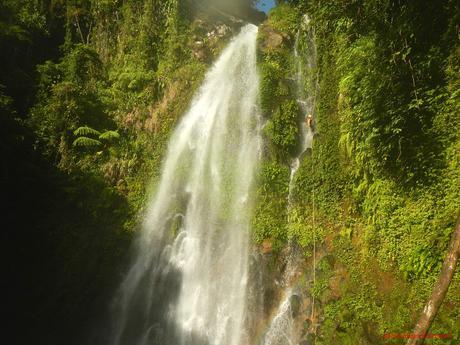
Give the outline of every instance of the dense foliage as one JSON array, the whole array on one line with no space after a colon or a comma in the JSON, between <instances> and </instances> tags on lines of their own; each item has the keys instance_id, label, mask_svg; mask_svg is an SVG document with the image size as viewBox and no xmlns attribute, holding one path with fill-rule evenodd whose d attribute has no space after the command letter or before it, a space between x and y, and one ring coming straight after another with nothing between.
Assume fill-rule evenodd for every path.
<instances>
[{"instance_id":1,"label":"dense foliage","mask_svg":"<svg viewBox=\"0 0 460 345\"><path fill-rule=\"evenodd\" d=\"M147 186L158 177L168 138L177 118L184 112L208 65L224 45L232 30L230 22L222 34L215 31L216 25L224 25L224 19L197 12L192 3L174 0L118 1L102 1L6 0L0 2L0 46L2 51L0 73L1 186L5 192L6 207L5 252L9 260L8 270L11 292L11 338L16 343L48 344L53 343L79 343L92 337L86 330L92 329L102 336L104 327L99 321L110 318L103 314L115 292L130 243L148 194ZM18 332L25 324L28 332Z\"/></svg>"},{"instance_id":2,"label":"dense foliage","mask_svg":"<svg viewBox=\"0 0 460 345\"><path fill-rule=\"evenodd\" d=\"M312 231L325 243L328 264L320 263L318 273L320 278L314 290L321 303L325 318L317 337L317 344L350 344L383 342L382 334L404 332L410 330L440 270L459 210L460 182L459 92L459 34L457 26L460 10L455 1L429 3L418 1L306 1L298 0L280 5L270 13L268 23L276 35L285 35L284 55L293 50L292 37L296 30L302 30L300 15L308 13L315 32L318 57L319 94L315 110L316 132L312 154L304 158L294 182L292 215L286 216L280 226L258 228L258 222L266 223L267 212L256 221L256 239L295 238L311 254ZM270 119L266 127L267 136L278 155L279 170L286 169L292 154L289 145L297 134L297 125L284 110L282 97L291 97L285 84L293 74L292 68L283 67L290 60L280 57L282 53L267 51L261 55L262 91L262 106ZM457 339L460 283L458 273L432 331L434 333L450 333ZM287 183L289 175L285 173L269 183L279 185ZM296 18L297 25L286 24L286 18ZM338 292L335 285L338 280L341 286ZM312 222L313 211L317 219Z\"/></svg>"},{"instance_id":3,"label":"dense foliage","mask_svg":"<svg viewBox=\"0 0 460 345\"><path fill-rule=\"evenodd\" d=\"M384 333L408 333L435 282L459 211L460 189L460 88L459 3L453 0L432 2L392 0L291 0L279 1L259 30L258 54L265 143L253 223L253 240L274 256L273 265L279 265L287 243L297 243L309 261L315 241L322 257L317 266L317 279L311 291L324 319L317 333L316 344L380 344ZM243 9L250 17L252 1L201 1L159 0L1 0L0 9L0 181L4 197L4 248L6 266L8 331L13 343L58 344L81 344L89 325L103 333L103 326L98 324L115 288L132 237L145 204L148 181L156 181L171 131L206 71L233 31L215 29L224 22L200 11L220 4L233 14ZM294 45L298 33L300 56L308 53L307 27L314 28L318 60L316 70L303 72L318 75L318 90L303 84L306 93L318 93L314 113L316 132L312 151L305 154L289 191L290 165L299 148L299 127L304 117L296 100ZM453 334L452 345L460 337L460 279L458 271L431 332ZM435 340L431 343L449 344L447 340Z\"/></svg>"},{"instance_id":4,"label":"dense foliage","mask_svg":"<svg viewBox=\"0 0 460 345\"><path fill-rule=\"evenodd\" d=\"M263 165L260 170L259 185L257 196L258 200L253 222L254 238L257 243L265 242L275 249L281 249L288 239L287 232L289 177L289 155L294 153L297 149L299 136L297 124L299 110L294 97L295 85L288 79L294 72L293 58L290 49L290 43L295 35L294 30L298 20L298 13L285 6L280 6L273 11L267 21L260 26L258 41L258 54L261 90L261 108L266 120L264 128L265 144ZM287 32L276 30L274 26L288 30ZM280 20L273 20L274 16Z\"/></svg>"}]
</instances>

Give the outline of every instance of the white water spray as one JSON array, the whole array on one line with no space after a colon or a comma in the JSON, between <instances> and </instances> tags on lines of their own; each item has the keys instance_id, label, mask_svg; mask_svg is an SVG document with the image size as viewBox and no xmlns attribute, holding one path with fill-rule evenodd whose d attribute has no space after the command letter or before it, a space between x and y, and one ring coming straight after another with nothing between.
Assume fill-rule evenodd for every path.
<instances>
[{"instance_id":1,"label":"white water spray","mask_svg":"<svg viewBox=\"0 0 460 345\"><path fill-rule=\"evenodd\" d=\"M246 317L250 218L252 206L252 188L261 150L260 123L258 104L259 81L256 69L256 46L257 26L247 25L224 51L207 76L191 107L172 136L156 194L149 204L148 211L138 243L136 258L121 287L117 303L118 315L114 329L114 345L241 345L246 343L245 321Z\"/></svg>"},{"instance_id":2,"label":"white water spray","mask_svg":"<svg viewBox=\"0 0 460 345\"><path fill-rule=\"evenodd\" d=\"M294 345L295 334L294 333L294 320L292 316L292 310L290 298L292 296L292 292L288 290L285 295L276 314L271 323L271 326L268 330L264 337L263 344L278 345Z\"/></svg>"}]
</instances>

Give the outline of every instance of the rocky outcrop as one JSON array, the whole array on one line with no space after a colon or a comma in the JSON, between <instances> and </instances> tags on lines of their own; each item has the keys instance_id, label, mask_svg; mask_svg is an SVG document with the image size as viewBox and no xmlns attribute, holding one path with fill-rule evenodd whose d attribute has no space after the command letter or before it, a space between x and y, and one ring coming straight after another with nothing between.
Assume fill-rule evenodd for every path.
<instances>
[{"instance_id":1,"label":"rocky outcrop","mask_svg":"<svg viewBox=\"0 0 460 345\"><path fill-rule=\"evenodd\" d=\"M290 42L290 37L285 33L280 32L276 30L271 26L266 23L260 26L260 31L259 38L260 42L259 47L263 52L267 52L276 50L280 49L284 46Z\"/></svg>"},{"instance_id":2,"label":"rocky outcrop","mask_svg":"<svg viewBox=\"0 0 460 345\"><path fill-rule=\"evenodd\" d=\"M191 43L191 49L194 57L203 62L209 63L212 62L225 43L233 36L239 27L238 23L232 22L213 21L208 18L201 18L194 21L194 31L193 40Z\"/></svg>"}]
</instances>

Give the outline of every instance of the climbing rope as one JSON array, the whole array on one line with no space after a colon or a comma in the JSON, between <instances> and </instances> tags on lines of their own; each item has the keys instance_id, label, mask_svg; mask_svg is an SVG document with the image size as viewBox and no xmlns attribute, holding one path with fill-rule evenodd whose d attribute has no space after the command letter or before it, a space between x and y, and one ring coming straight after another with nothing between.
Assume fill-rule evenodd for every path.
<instances>
[{"instance_id":1,"label":"climbing rope","mask_svg":"<svg viewBox=\"0 0 460 345\"><path fill-rule=\"evenodd\" d=\"M313 286L317 285L316 284L316 232L315 211L315 187L313 183L312 196L312 214L313 236ZM312 298L312 307L311 318L313 327L316 327L315 320L315 297L313 293ZM315 329L315 335L314 342L316 345L316 328ZM313 177L313 163L311 166L312 174Z\"/></svg>"},{"instance_id":2,"label":"climbing rope","mask_svg":"<svg viewBox=\"0 0 460 345\"><path fill-rule=\"evenodd\" d=\"M313 236L313 286L317 285L316 284L316 230L315 207L315 186L313 182L312 195L312 214ZM316 62L315 60L316 76L314 83L315 85L314 89L313 106L313 110L316 110L316 105L319 87L319 70L316 65ZM312 310L311 317L315 332L314 344L316 345L316 340L317 336L316 332L315 311L315 297L313 293L312 300ZM316 46L314 42L313 45L315 50L314 55L316 60ZM311 176L313 176L313 164L311 164ZM314 40L314 30L313 28L312 36L311 40ZM312 146L312 159L313 157L313 144Z\"/></svg>"},{"instance_id":3,"label":"climbing rope","mask_svg":"<svg viewBox=\"0 0 460 345\"><path fill-rule=\"evenodd\" d=\"M312 196L312 203L313 237L314 235L313 242L313 284L316 285L316 230L315 207L315 186L313 183ZM314 92L313 109L316 110L316 104L318 95L319 87L319 79L320 71L317 65L317 57L316 44L314 41L313 45L314 49L314 54L316 73L315 85ZM314 313L315 303L315 298L313 295L312 309L312 313ZM315 333L314 344L316 345L317 335L317 328L316 330L317 325L315 325ZM315 41L315 32L312 26L312 40ZM311 167L313 172L313 163ZM312 154L313 152L313 144L312 146Z\"/></svg>"}]
</instances>

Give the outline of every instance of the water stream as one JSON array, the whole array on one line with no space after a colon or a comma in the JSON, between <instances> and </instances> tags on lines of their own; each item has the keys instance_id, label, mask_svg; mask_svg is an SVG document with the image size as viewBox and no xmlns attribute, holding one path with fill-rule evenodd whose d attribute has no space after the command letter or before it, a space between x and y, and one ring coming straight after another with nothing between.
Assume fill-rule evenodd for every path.
<instances>
[{"instance_id":1,"label":"water stream","mask_svg":"<svg viewBox=\"0 0 460 345\"><path fill-rule=\"evenodd\" d=\"M300 165L301 158L307 150L312 148L314 132L314 112L316 104L317 79L316 76L316 47L314 39L314 33L310 23L309 17L305 14L301 26L301 30L297 31L294 47L294 55L296 67L296 73L295 80L296 84L297 102L302 114L302 120L299 124L300 138L300 142L296 157L293 158L291 164L291 171L289 189L289 196L291 195L294 177ZM313 120L311 126L307 125L305 120L308 115L311 115ZM302 40L306 42L306 46L302 50L300 45Z\"/></svg>"},{"instance_id":2,"label":"water stream","mask_svg":"<svg viewBox=\"0 0 460 345\"><path fill-rule=\"evenodd\" d=\"M313 29L311 26L309 17L305 15L302 22L302 29L297 32L294 48L294 54L296 66L296 74L295 78L297 95L297 102L302 113L302 120L299 124L300 136L300 141L297 155L292 159L290 168L291 168L288 199L288 208L292 208L292 193L295 182L295 176L300 166L301 161L305 153L312 148L314 133L314 115L316 95L318 88L316 74L316 48ZM288 259L288 268L284 274L283 281L285 281L283 294L281 302L279 306L271 320L263 339L260 345L291 345L298 344L300 336L297 326L296 314L294 304L299 304L300 293L291 286L295 280L295 274L296 264L300 261L301 257L296 251L293 243L289 243L291 255ZM309 127L305 120L308 115L313 116L313 122ZM307 43L301 53L300 46L301 40ZM304 37L300 37L303 33Z\"/></svg>"},{"instance_id":3,"label":"water stream","mask_svg":"<svg viewBox=\"0 0 460 345\"><path fill-rule=\"evenodd\" d=\"M252 188L261 153L260 118L258 106L259 81L256 66L256 48L257 26L247 24L223 52L207 75L203 85L170 140L161 178L156 188L156 193L150 201L147 213L137 245L135 259L121 286L116 305L113 345L142 345L146 344L177 345L241 345L247 343L246 328L250 217L252 209Z\"/></svg>"},{"instance_id":4,"label":"water stream","mask_svg":"<svg viewBox=\"0 0 460 345\"><path fill-rule=\"evenodd\" d=\"M275 316L274 317L268 330L265 335L263 340L263 344L272 345L297 345L296 338L294 321L291 299L293 295L293 291L290 289L286 290L283 298Z\"/></svg>"}]
</instances>

